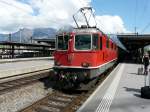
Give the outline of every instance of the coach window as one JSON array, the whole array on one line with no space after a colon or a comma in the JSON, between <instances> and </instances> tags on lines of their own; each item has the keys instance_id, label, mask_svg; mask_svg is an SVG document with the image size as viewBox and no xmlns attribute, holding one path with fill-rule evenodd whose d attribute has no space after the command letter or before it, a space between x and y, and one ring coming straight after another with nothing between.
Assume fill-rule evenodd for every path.
<instances>
[{"instance_id":1,"label":"coach window","mask_svg":"<svg viewBox=\"0 0 150 112\"><path fill-rule=\"evenodd\" d=\"M111 49L113 49L113 43L111 43Z\"/></svg>"},{"instance_id":2,"label":"coach window","mask_svg":"<svg viewBox=\"0 0 150 112\"><path fill-rule=\"evenodd\" d=\"M93 40L92 49L97 50L98 50L98 36L100 35L96 34L93 34Z\"/></svg>"},{"instance_id":3,"label":"coach window","mask_svg":"<svg viewBox=\"0 0 150 112\"><path fill-rule=\"evenodd\" d=\"M116 50L116 45L114 45L114 49Z\"/></svg>"},{"instance_id":4,"label":"coach window","mask_svg":"<svg viewBox=\"0 0 150 112\"><path fill-rule=\"evenodd\" d=\"M100 37L100 50L102 50L102 37Z\"/></svg>"},{"instance_id":5,"label":"coach window","mask_svg":"<svg viewBox=\"0 0 150 112\"><path fill-rule=\"evenodd\" d=\"M107 39L106 43L106 47L109 48L109 39Z\"/></svg>"},{"instance_id":6,"label":"coach window","mask_svg":"<svg viewBox=\"0 0 150 112\"><path fill-rule=\"evenodd\" d=\"M115 50L115 45L114 43L113 49Z\"/></svg>"}]
</instances>

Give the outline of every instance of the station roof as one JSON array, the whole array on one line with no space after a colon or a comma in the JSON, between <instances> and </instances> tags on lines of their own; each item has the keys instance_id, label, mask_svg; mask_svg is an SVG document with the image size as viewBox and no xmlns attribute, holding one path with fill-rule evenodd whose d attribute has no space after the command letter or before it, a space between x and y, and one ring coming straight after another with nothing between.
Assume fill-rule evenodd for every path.
<instances>
[{"instance_id":1,"label":"station roof","mask_svg":"<svg viewBox=\"0 0 150 112\"><path fill-rule=\"evenodd\" d=\"M118 38L127 49L127 50L131 51L136 50L140 48L142 48L148 45L150 45L150 34L121 34L117 35Z\"/></svg>"},{"instance_id":2,"label":"station roof","mask_svg":"<svg viewBox=\"0 0 150 112\"><path fill-rule=\"evenodd\" d=\"M123 45L117 37L117 35L110 34L106 35L114 42L118 45L116 46L118 46L122 49L126 51L127 51L126 47Z\"/></svg>"},{"instance_id":3,"label":"station roof","mask_svg":"<svg viewBox=\"0 0 150 112\"><path fill-rule=\"evenodd\" d=\"M50 47L50 45L37 44L33 43L22 43L16 42L4 41L0 41L0 45L10 45L23 46L30 46L34 47L32 46L37 47Z\"/></svg>"},{"instance_id":4,"label":"station roof","mask_svg":"<svg viewBox=\"0 0 150 112\"><path fill-rule=\"evenodd\" d=\"M33 40L41 42L55 42L56 39L54 38L45 38L43 39L33 39Z\"/></svg>"}]
</instances>

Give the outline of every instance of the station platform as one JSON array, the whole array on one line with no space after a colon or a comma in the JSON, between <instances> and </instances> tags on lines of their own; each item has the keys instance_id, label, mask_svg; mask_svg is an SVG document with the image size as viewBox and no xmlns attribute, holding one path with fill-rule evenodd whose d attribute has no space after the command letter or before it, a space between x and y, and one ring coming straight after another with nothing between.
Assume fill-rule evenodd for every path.
<instances>
[{"instance_id":1,"label":"station platform","mask_svg":"<svg viewBox=\"0 0 150 112\"><path fill-rule=\"evenodd\" d=\"M53 66L54 61L49 59L44 59L46 60L42 59L44 60L35 60L21 61L5 63L0 63L0 80L6 78L16 76L22 74L29 73L42 70L51 69Z\"/></svg>"},{"instance_id":2,"label":"station platform","mask_svg":"<svg viewBox=\"0 0 150 112\"><path fill-rule=\"evenodd\" d=\"M7 63L16 62L23 61L27 61L40 60L45 60L50 59L51 60L52 58L52 61L54 57L35 57L33 58L22 58L8 59L0 59L0 64L3 63Z\"/></svg>"},{"instance_id":3,"label":"station platform","mask_svg":"<svg viewBox=\"0 0 150 112\"><path fill-rule=\"evenodd\" d=\"M137 74L138 68L142 66L143 65L134 64L130 64L120 63L110 74L106 79L94 92L86 101L77 111L78 112L149 112L150 110L150 99L147 99L141 98L141 94L140 90L145 84L145 75L139 75Z\"/></svg>"}]
</instances>

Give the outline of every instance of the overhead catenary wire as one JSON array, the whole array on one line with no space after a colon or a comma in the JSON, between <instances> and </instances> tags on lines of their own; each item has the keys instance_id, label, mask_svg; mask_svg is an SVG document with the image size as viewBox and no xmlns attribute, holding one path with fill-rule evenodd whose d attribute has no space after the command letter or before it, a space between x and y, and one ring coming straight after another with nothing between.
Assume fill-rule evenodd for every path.
<instances>
[{"instance_id":1,"label":"overhead catenary wire","mask_svg":"<svg viewBox=\"0 0 150 112\"><path fill-rule=\"evenodd\" d=\"M145 18L146 14L148 7L147 9L148 4L148 0L144 0L142 1L143 7L142 5L140 6L141 10L140 14L141 13L139 16L141 17L137 18L140 20L147 19ZM142 23L143 21L139 21L139 24L143 24ZM141 25L140 25L140 26L141 26Z\"/></svg>"},{"instance_id":2,"label":"overhead catenary wire","mask_svg":"<svg viewBox=\"0 0 150 112\"><path fill-rule=\"evenodd\" d=\"M5 1L1 0L0 0L0 4L1 3L5 5L9 5L7 6L13 7L22 11L23 12L27 13L29 12L15 5ZM51 20L47 20L50 22L57 24L64 24L63 21ZM10 21L14 19L12 18L7 18L7 20L9 20ZM30 20L32 18L24 18L22 19ZM44 21L43 19L42 21ZM39 21L40 21L40 20L39 19Z\"/></svg>"},{"instance_id":3,"label":"overhead catenary wire","mask_svg":"<svg viewBox=\"0 0 150 112\"><path fill-rule=\"evenodd\" d=\"M2 0L0 0L0 3L13 7L22 11L26 13L28 13L28 11L19 7L15 5Z\"/></svg>"},{"instance_id":4,"label":"overhead catenary wire","mask_svg":"<svg viewBox=\"0 0 150 112\"><path fill-rule=\"evenodd\" d=\"M141 8L141 15L138 19L137 17L139 9L138 4L139 3L138 0L136 0L135 3L135 9L134 22L134 29L136 34L137 32L137 23L140 24L140 23L138 22L144 22L142 21L136 22L139 20L146 19L145 17L146 13L147 9L148 11L148 7L149 3L148 5L149 0L144 0L142 4L143 4L143 11ZM144 33L150 26L150 22L149 22L142 28L144 29L141 29L140 33ZM140 25L140 26L141 26L142 25Z\"/></svg>"},{"instance_id":5,"label":"overhead catenary wire","mask_svg":"<svg viewBox=\"0 0 150 112\"><path fill-rule=\"evenodd\" d=\"M144 8L143 9L143 14L145 15L144 11L145 12L147 10L148 6L148 0L145 0Z\"/></svg>"},{"instance_id":6,"label":"overhead catenary wire","mask_svg":"<svg viewBox=\"0 0 150 112\"><path fill-rule=\"evenodd\" d=\"M150 23L150 21L143 29L142 31L141 29L141 33L144 33L145 32L148 27L149 29Z\"/></svg>"},{"instance_id":7,"label":"overhead catenary wire","mask_svg":"<svg viewBox=\"0 0 150 112\"><path fill-rule=\"evenodd\" d=\"M13 7L22 11L26 13L28 13L28 11L15 5L10 3L3 0L0 0L0 3ZM61 24L59 23L64 24L62 22L64 21L51 20L47 20L54 23L55 23L59 24L57 23ZM52 5L53 8L58 8L54 5ZM8 20L12 20L13 19L7 18ZM22 19L27 19L28 21L28 18L24 18ZM42 0L41 0L41 2L45 2Z\"/></svg>"},{"instance_id":8,"label":"overhead catenary wire","mask_svg":"<svg viewBox=\"0 0 150 112\"><path fill-rule=\"evenodd\" d=\"M148 2L150 1L146 0L145 1L143 12L143 16L145 16L145 13L148 7ZM145 25L145 26L141 31L141 33L143 33L149 28L150 24L150 21L149 23Z\"/></svg>"},{"instance_id":9,"label":"overhead catenary wire","mask_svg":"<svg viewBox=\"0 0 150 112\"><path fill-rule=\"evenodd\" d=\"M134 20L134 24L135 32L136 34L137 24L137 15L138 9L137 11L138 7L138 0L136 0L135 3L135 11Z\"/></svg>"}]
</instances>

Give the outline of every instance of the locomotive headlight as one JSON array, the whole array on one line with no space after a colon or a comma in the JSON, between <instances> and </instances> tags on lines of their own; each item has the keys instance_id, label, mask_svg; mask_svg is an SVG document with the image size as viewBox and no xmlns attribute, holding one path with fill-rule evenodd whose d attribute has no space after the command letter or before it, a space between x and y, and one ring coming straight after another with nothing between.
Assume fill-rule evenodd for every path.
<instances>
[{"instance_id":1,"label":"locomotive headlight","mask_svg":"<svg viewBox=\"0 0 150 112\"><path fill-rule=\"evenodd\" d=\"M90 63L84 62L80 64L82 65L80 66L85 67L89 67L90 65Z\"/></svg>"},{"instance_id":2,"label":"locomotive headlight","mask_svg":"<svg viewBox=\"0 0 150 112\"><path fill-rule=\"evenodd\" d=\"M55 61L55 65L58 66L60 66L61 65L59 61Z\"/></svg>"}]
</instances>

